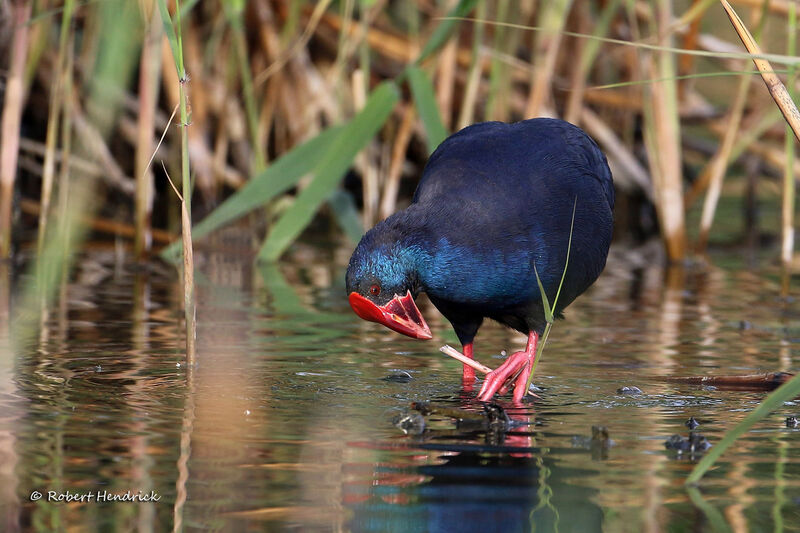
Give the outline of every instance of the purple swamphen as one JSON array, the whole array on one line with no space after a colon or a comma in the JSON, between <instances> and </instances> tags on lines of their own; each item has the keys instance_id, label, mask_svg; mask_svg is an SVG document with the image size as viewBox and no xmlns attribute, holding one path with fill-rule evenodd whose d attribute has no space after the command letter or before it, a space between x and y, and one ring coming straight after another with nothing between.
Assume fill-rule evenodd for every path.
<instances>
[{"instance_id":1,"label":"purple swamphen","mask_svg":"<svg viewBox=\"0 0 800 533\"><path fill-rule=\"evenodd\" d=\"M614 197L612 177L605 157L593 140L576 126L558 119L538 118L512 124L489 122L472 125L447 138L431 155L410 206L379 223L364 235L351 257L346 276L346 286L352 308L362 319L374 321L413 338L431 339L431 332L413 300L422 291L451 323L468 357L473 358L473 340L485 317L529 335L526 350L511 355L500 367L488 374L478 397L485 402L514 379L514 401L519 402L525 393L524 386L533 367L537 342L547 323L537 273L551 305L566 272L554 312L556 316L597 279L605 265L612 234ZM474 381L474 370L465 364L463 374L465 384ZM571 226L571 248L565 272Z\"/></svg>"}]
</instances>

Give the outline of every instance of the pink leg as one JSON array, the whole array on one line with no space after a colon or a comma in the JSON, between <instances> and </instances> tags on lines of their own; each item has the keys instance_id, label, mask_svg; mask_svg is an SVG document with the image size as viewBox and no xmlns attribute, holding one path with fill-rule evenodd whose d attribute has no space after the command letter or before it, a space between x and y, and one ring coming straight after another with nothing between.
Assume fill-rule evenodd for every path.
<instances>
[{"instance_id":1,"label":"pink leg","mask_svg":"<svg viewBox=\"0 0 800 533\"><path fill-rule=\"evenodd\" d=\"M475 370L471 367L467 365L463 365L462 384L472 384L475 379ZM470 359L474 359L473 352L473 343L472 342L463 345L463 354Z\"/></svg>"},{"instance_id":2,"label":"pink leg","mask_svg":"<svg viewBox=\"0 0 800 533\"><path fill-rule=\"evenodd\" d=\"M479 401L490 401L495 394L510 380L514 380L515 387L513 397L514 403L519 403L525 394L525 386L532 371L536 353L537 344L539 336L536 332L530 332L527 345L525 351L512 354L502 365L487 375L478 396Z\"/></svg>"}]
</instances>

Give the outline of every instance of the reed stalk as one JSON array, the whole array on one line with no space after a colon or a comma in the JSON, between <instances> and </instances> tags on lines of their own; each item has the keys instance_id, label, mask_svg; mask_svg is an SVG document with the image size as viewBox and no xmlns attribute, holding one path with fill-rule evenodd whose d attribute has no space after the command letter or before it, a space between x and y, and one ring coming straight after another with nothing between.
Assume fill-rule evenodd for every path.
<instances>
[{"instance_id":1,"label":"reed stalk","mask_svg":"<svg viewBox=\"0 0 800 533\"><path fill-rule=\"evenodd\" d=\"M705 254L711 228L721 192L725 175L736 138L740 130L740 126L750 87L751 77L748 73L740 77L734 101L728 113L728 119L720 146L701 175L708 173L708 189L704 200L700 223L696 252L700 254ZM758 26L757 35L760 35L766 21L765 8L758 17L756 24Z\"/></svg>"},{"instance_id":2,"label":"reed stalk","mask_svg":"<svg viewBox=\"0 0 800 533\"><path fill-rule=\"evenodd\" d=\"M486 108L486 117L491 120L504 120L507 114L508 66L495 55L492 56L489 78L489 90ZM505 50L505 43L507 39L507 33L511 28L506 24L509 8L509 0L498 0L495 4L495 18L493 42L493 48L496 52Z\"/></svg>"},{"instance_id":3,"label":"reed stalk","mask_svg":"<svg viewBox=\"0 0 800 533\"><path fill-rule=\"evenodd\" d=\"M751 427L800 393L800 375L796 375L768 396L738 424L727 432L719 443L712 448L695 467L686 480L686 484L696 484L734 442L748 431ZM800 113L794 104L789 92L774 72L769 62L764 59L754 57L753 59L769 91L785 118L788 126L799 140L800 138ZM733 26L745 46L751 54L761 55L760 48L737 14L726 0L720 0ZM796 17L793 9L791 19ZM789 46L793 47L791 36ZM790 27L795 23L789 21ZM788 134L786 139L792 139Z\"/></svg>"},{"instance_id":4,"label":"reed stalk","mask_svg":"<svg viewBox=\"0 0 800 533\"><path fill-rule=\"evenodd\" d=\"M695 49L697 48L702 20L702 16L714 0L693 0L691 8L681 18L684 23L687 13L692 15L689 27L683 36L682 41L682 48L687 49ZM694 69L695 65L695 56L689 55L681 55L678 59L677 73L681 78L678 86L680 98L685 98L691 90L693 80L690 76Z\"/></svg>"},{"instance_id":5,"label":"reed stalk","mask_svg":"<svg viewBox=\"0 0 800 533\"><path fill-rule=\"evenodd\" d=\"M752 59L773 99L781 111L787 123L791 128L795 136L800 141L800 112L794 103L790 94L775 72L770 63L771 54L763 54L758 44L734 10L726 0L720 0L734 28L748 51L752 55ZM797 65L796 60L786 64Z\"/></svg>"},{"instance_id":6,"label":"reed stalk","mask_svg":"<svg viewBox=\"0 0 800 533\"><path fill-rule=\"evenodd\" d=\"M181 222L183 246L183 279L184 309L186 336L186 354L188 366L193 367L195 358L196 318L196 309L193 277L194 273L193 255L191 233L191 202L192 190L189 169L188 128L190 124L188 114L188 101L186 91L189 80L184 65L181 28L180 1L176 1L176 21L174 27L164 0L158 0L162 21L171 46L179 81L179 100L181 143L181 169L183 194L178 196L181 200Z\"/></svg>"},{"instance_id":7,"label":"reed stalk","mask_svg":"<svg viewBox=\"0 0 800 533\"><path fill-rule=\"evenodd\" d=\"M254 158L253 171L258 172L266 166L266 157L264 147L260 141L258 124L259 120L258 104L255 96L253 80L248 59L248 53L243 20L245 5L244 0L225 0L224 5L232 32L234 53L241 81L248 126Z\"/></svg>"},{"instance_id":8,"label":"reed stalk","mask_svg":"<svg viewBox=\"0 0 800 533\"><path fill-rule=\"evenodd\" d=\"M601 41L597 39L581 39L579 45L580 52L577 67L573 71L573 76L564 117L566 121L577 124L581 121L583 113L583 96L586 88L587 80L600 48ZM604 37L608 32L613 17L618 11L620 0L612 0L605 5L594 28L593 37Z\"/></svg>"},{"instance_id":9,"label":"reed stalk","mask_svg":"<svg viewBox=\"0 0 800 533\"><path fill-rule=\"evenodd\" d=\"M791 274L791 265L794 247L794 239L795 189L795 175L794 171L795 153L795 142L791 128L787 123L785 127L785 144L786 160L783 177L782 213L781 262L782 266L781 287L781 295L785 298L789 297ZM789 8L787 24L788 28L787 35L787 55L792 56L796 55L796 44L797 22L796 3L792 2ZM788 79L789 95L792 100L796 99L795 66L789 66Z\"/></svg>"},{"instance_id":10,"label":"reed stalk","mask_svg":"<svg viewBox=\"0 0 800 533\"><path fill-rule=\"evenodd\" d=\"M24 86L24 72L29 42L29 21L31 13L32 2L22 1L11 2L14 28L11 49L11 59L6 84L2 118L0 125L0 260L10 257L11 247L12 205L18 157L21 119L25 101Z\"/></svg>"},{"instance_id":11,"label":"reed stalk","mask_svg":"<svg viewBox=\"0 0 800 533\"><path fill-rule=\"evenodd\" d=\"M753 61L772 97L786 120L786 149L782 207L782 228L781 251L782 275L781 291L784 296L788 295L789 287L789 269L794 246L794 231L793 224L794 216L795 190L793 170L794 160L794 141L789 133L793 131L795 138L800 139L800 112L794 102L792 94L782 83L767 60L762 58L753 57ZM726 0L720 0L734 28L748 51L755 56L763 54L757 43L737 14ZM790 10L789 22L790 34L787 42L790 50L795 51L796 12L794 4ZM788 79L793 80L792 71Z\"/></svg>"},{"instance_id":12,"label":"reed stalk","mask_svg":"<svg viewBox=\"0 0 800 533\"><path fill-rule=\"evenodd\" d=\"M71 174L70 169L71 154L72 150L74 99L74 82L73 78L74 64L74 45L75 37L74 32L70 32L66 47L67 51L62 85L63 95L63 118L61 122L61 162L58 181L58 208L59 226L66 236L73 234L73 229L69 227L69 223L78 224L81 223L69 216L69 203ZM70 265L68 261L63 261L61 268L61 284L62 290L66 289L67 276ZM69 238L60 238L62 257L68 257L69 251L66 247L69 242ZM93 179L84 175L81 181L87 181ZM79 190L83 189L82 185Z\"/></svg>"},{"instance_id":13,"label":"reed stalk","mask_svg":"<svg viewBox=\"0 0 800 533\"><path fill-rule=\"evenodd\" d=\"M136 191L135 196L135 226L134 255L140 261L149 254L152 242L152 229L151 225L154 193L153 188L153 176L150 166L151 157L154 152L153 135L155 128L155 118L158 101L158 89L160 81L161 61L161 43L163 36L163 27L160 21L160 15L155 7L155 3L151 1L145 8L150 14L145 32L141 55L139 82L139 107L135 164Z\"/></svg>"},{"instance_id":14,"label":"reed stalk","mask_svg":"<svg viewBox=\"0 0 800 533\"><path fill-rule=\"evenodd\" d=\"M685 217L683 206L680 133L678 115L677 86L675 78L675 61L674 54L666 49L653 52L648 63L650 77L654 80L649 89L645 91L644 112L645 125L644 132L654 185L657 213L668 258L673 262L679 262L685 257L686 245ZM672 17L671 3L667 0L659 0L657 7L657 27L660 47L671 49L672 36L667 29Z\"/></svg>"},{"instance_id":15,"label":"reed stalk","mask_svg":"<svg viewBox=\"0 0 800 533\"><path fill-rule=\"evenodd\" d=\"M376 221L380 198L378 173L372 161L370 146L368 146L356 156L355 165L360 171L363 190L362 195L363 202L362 215L362 222L364 227L371 227ZM351 83L353 108L355 112L361 112L367 100L367 85L366 74L362 69L357 69L352 74L352 79Z\"/></svg>"},{"instance_id":16,"label":"reed stalk","mask_svg":"<svg viewBox=\"0 0 800 533\"><path fill-rule=\"evenodd\" d=\"M436 83L437 89L436 99L443 125L447 130L451 130L452 120L453 98L455 87L455 83L457 64L458 38L454 37L449 40L443 47L439 56L438 74ZM449 11L455 4L455 0L451 0L447 3Z\"/></svg>"},{"instance_id":17,"label":"reed stalk","mask_svg":"<svg viewBox=\"0 0 800 533\"><path fill-rule=\"evenodd\" d=\"M40 208L37 248L37 256L42 254L46 234L55 173L56 151L57 138L60 134L59 125L62 110L63 96L63 86L65 82L65 77L72 75L66 69L68 38L74 7L74 0L65 0L60 29L58 54L56 62L56 73L51 84L50 105L49 109L45 144L46 148L43 167L42 184L40 198L41 210Z\"/></svg>"},{"instance_id":18,"label":"reed stalk","mask_svg":"<svg viewBox=\"0 0 800 533\"><path fill-rule=\"evenodd\" d=\"M572 0L554 0L544 3L539 3L539 13L538 24L547 30L537 34L533 62L534 68L531 74L530 89L524 117L529 118L552 113L551 94L552 79L555 73L557 55L560 48L564 28L572 4Z\"/></svg>"},{"instance_id":19,"label":"reed stalk","mask_svg":"<svg viewBox=\"0 0 800 533\"><path fill-rule=\"evenodd\" d=\"M750 75L744 75L740 78L733 104L728 114L728 119L720 146L708 164L708 168L701 172L701 176L708 172L708 187L703 204L695 253L702 254L706 252L709 236L715 213L722 190L722 186L736 138L739 133L739 129L747 99L751 80Z\"/></svg>"},{"instance_id":20,"label":"reed stalk","mask_svg":"<svg viewBox=\"0 0 800 533\"><path fill-rule=\"evenodd\" d=\"M387 177L382 196L380 207L380 215L381 219L386 218L394 213L398 197L403 164L405 160L408 146L411 141L416 114L413 106L407 106L403 113L392 150L391 160Z\"/></svg>"},{"instance_id":21,"label":"reed stalk","mask_svg":"<svg viewBox=\"0 0 800 533\"><path fill-rule=\"evenodd\" d=\"M476 8L476 12L472 37L471 60L465 91L457 123L457 129L462 129L474 122L474 118L475 106L478 96L483 69L483 55L481 51L485 32L486 2L479 2Z\"/></svg>"}]
</instances>

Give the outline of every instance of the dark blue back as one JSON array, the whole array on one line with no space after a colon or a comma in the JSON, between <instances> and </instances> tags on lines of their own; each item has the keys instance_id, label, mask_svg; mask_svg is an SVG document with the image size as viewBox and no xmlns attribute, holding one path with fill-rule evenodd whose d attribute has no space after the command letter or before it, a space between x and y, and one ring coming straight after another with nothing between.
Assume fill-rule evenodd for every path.
<instances>
[{"instance_id":1,"label":"dark blue back","mask_svg":"<svg viewBox=\"0 0 800 533\"><path fill-rule=\"evenodd\" d=\"M421 276L426 292L446 309L449 302L476 306L476 311L508 323L503 317L507 314L522 313L540 329L541 299L533 268L534 263L552 304L564 267L574 206L575 216L569 267L558 305L559 311L586 289L598 277L604 266L611 238L614 195L612 180L605 158L593 141L578 128L561 120L539 118L512 124L489 122L468 127L444 141L432 154L408 212L424 224L428 250L433 252L433 260ZM523 331L532 324L507 324Z\"/></svg>"}]
</instances>

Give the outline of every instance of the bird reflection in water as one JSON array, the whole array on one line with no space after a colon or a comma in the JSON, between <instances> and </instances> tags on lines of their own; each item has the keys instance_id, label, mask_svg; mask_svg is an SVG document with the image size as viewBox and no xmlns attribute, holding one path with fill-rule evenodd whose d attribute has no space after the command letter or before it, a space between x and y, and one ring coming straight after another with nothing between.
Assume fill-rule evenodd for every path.
<instances>
[{"instance_id":1,"label":"bird reflection in water","mask_svg":"<svg viewBox=\"0 0 800 533\"><path fill-rule=\"evenodd\" d=\"M352 514L346 529L354 531L494 532L536 531L589 532L602 530L602 511L593 501L594 489L570 484L568 479L584 477L590 473L560 467L545 449L535 446L534 416L529 409L518 409L511 404L495 403L482 405L482 411L477 411L473 402L462 397L461 408L425 403L416 403L395 418L395 423L405 434L390 442L352 444L377 450L392 450L395 458L399 449L408 449L408 463L376 463L372 465L372 485L350 484L344 486L343 501Z\"/></svg>"}]
</instances>

